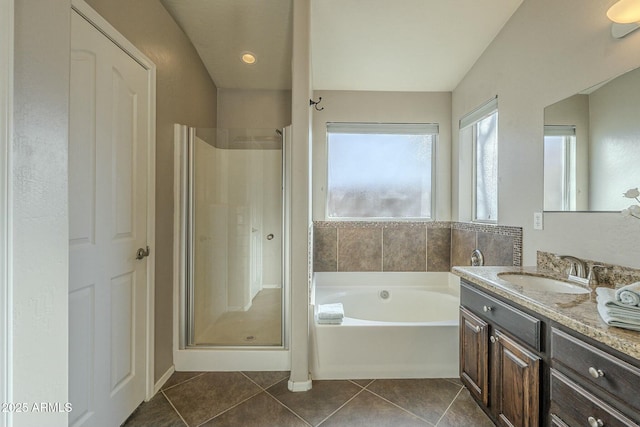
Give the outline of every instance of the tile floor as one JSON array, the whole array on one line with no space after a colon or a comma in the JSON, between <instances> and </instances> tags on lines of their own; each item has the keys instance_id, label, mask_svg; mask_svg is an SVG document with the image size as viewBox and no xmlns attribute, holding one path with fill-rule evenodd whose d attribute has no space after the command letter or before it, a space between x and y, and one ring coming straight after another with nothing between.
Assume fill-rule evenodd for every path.
<instances>
[{"instance_id":1,"label":"tile floor","mask_svg":"<svg viewBox=\"0 0 640 427\"><path fill-rule=\"evenodd\" d=\"M457 379L342 380L324 381L314 381L312 391L293 393L287 389L288 372L176 372L152 400L142 404L126 422L123 427L151 426L155 427L214 426L234 427L361 426L371 427L384 426L493 427L492 423L472 399L468 392Z\"/></svg>"}]
</instances>

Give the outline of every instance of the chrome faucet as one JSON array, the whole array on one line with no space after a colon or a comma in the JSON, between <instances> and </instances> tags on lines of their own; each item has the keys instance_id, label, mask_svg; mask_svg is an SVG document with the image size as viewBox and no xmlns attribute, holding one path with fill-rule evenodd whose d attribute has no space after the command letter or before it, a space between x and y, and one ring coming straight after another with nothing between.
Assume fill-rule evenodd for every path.
<instances>
[{"instance_id":1,"label":"chrome faucet","mask_svg":"<svg viewBox=\"0 0 640 427\"><path fill-rule=\"evenodd\" d=\"M583 279L587 277L587 267L585 262L573 256L565 255L559 255L558 258L563 259L570 260L571 264L569 272L569 279L575 278L579 278Z\"/></svg>"}]
</instances>

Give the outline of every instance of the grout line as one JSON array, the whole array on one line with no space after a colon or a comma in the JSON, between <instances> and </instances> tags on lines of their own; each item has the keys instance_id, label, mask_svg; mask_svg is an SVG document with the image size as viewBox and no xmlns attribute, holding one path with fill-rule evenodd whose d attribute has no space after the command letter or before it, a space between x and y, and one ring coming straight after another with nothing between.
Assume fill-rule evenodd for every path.
<instances>
[{"instance_id":1,"label":"grout line","mask_svg":"<svg viewBox=\"0 0 640 427\"><path fill-rule=\"evenodd\" d=\"M203 425L208 422L224 414L237 407L260 394L266 391L260 389L259 391L253 394L241 401L220 412L214 416L206 420L199 424L198 423L198 427Z\"/></svg>"},{"instance_id":2,"label":"grout line","mask_svg":"<svg viewBox=\"0 0 640 427\"><path fill-rule=\"evenodd\" d=\"M276 382L265 387L262 386L252 379L242 371L237 371L239 372L256 385L264 391L267 392L267 389L272 387L284 381L288 379L286 377L276 381Z\"/></svg>"},{"instance_id":3,"label":"grout line","mask_svg":"<svg viewBox=\"0 0 640 427\"><path fill-rule=\"evenodd\" d=\"M364 389L365 388L369 386L369 385L375 381L374 379L369 379L369 381L368 383L364 385L358 384L355 380L351 379L350 379L346 381L348 381Z\"/></svg>"},{"instance_id":4,"label":"grout line","mask_svg":"<svg viewBox=\"0 0 640 427\"><path fill-rule=\"evenodd\" d=\"M460 389L458 392L442 415L438 420L435 425L437 426L444 417L456 400L465 387L463 386L462 385Z\"/></svg>"},{"instance_id":5,"label":"grout line","mask_svg":"<svg viewBox=\"0 0 640 427\"><path fill-rule=\"evenodd\" d=\"M380 270L378 271L384 272L384 255L385 257L384 248L384 225L380 230L380 235L381 255L381 263Z\"/></svg>"},{"instance_id":6,"label":"grout line","mask_svg":"<svg viewBox=\"0 0 640 427\"><path fill-rule=\"evenodd\" d=\"M238 372L254 384L259 387L262 391L267 391L262 386L252 379L242 371L238 371Z\"/></svg>"},{"instance_id":7,"label":"grout line","mask_svg":"<svg viewBox=\"0 0 640 427\"><path fill-rule=\"evenodd\" d=\"M189 427L188 423L186 421L174 405L173 403L164 392L164 390L161 390L160 392L165 398L176 413L182 421L186 427Z\"/></svg>"},{"instance_id":8,"label":"grout line","mask_svg":"<svg viewBox=\"0 0 640 427\"><path fill-rule=\"evenodd\" d=\"M186 383L205 374L207 372L200 372L200 373L179 383L178 383L166 388L161 388L160 392L161 391L166 391L178 386Z\"/></svg>"},{"instance_id":9,"label":"grout line","mask_svg":"<svg viewBox=\"0 0 640 427\"><path fill-rule=\"evenodd\" d=\"M429 421L401 406L395 403L376 393L371 390L367 389L368 392L381 399L392 405L413 416L425 422L429 425L435 426L436 425Z\"/></svg>"},{"instance_id":10,"label":"grout line","mask_svg":"<svg viewBox=\"0 0 640 427\"><path fill-rule=\"evenodd\" d=\"M269 392L265 389L265 393L279 404L290 412L299 419L309 426L313 425L307 421L298 414L292 409L290 408Z\"/></svg>"},{"instance_id":11,"label":"grout line","mask_svg":"<svg viewBox=\"0 0 640 427\"><path fill-rule=\"evenodd\" d=\"M425 267L424 272L429 272L428 264L429 260L429 254L428 256L429 250L429 245L428 232L429 228L425 226Z\"/></svg>"},{"instance_id":12,"label":"grout line","mask_svg":"<svg viewBox=\"0 0 640 427\"><path fill-rule=\"evenodd\" d=\"M336 272L338 272L340 271L339 266L340 259L339 254L339 246L340 232L338 228L336 228Z\"/></svg>"},{"instance_id":13,"label":"grout line","mask_svg":"<svg viewBox=\"0 0 640 427\"><path fill-rule=\"evenodd\" d=\"M442 379L447 381L457 386L463 386L460 382L460 381L457 382L455 381L460 379L458 378L442 378Z\"/></svg>"},{"instance_id":14,"label":"grout line","mask_svg":"<svg viewBox=\"0 0 640 427\"><path fill-rule=\"evenodd\" d=\"M353 396L345 402L321 421L317 424L317 427L321 426L321 425L334 415L359 395L365 391L365 389L363 388L360 390Z\"/></svg>"}]
</instances>

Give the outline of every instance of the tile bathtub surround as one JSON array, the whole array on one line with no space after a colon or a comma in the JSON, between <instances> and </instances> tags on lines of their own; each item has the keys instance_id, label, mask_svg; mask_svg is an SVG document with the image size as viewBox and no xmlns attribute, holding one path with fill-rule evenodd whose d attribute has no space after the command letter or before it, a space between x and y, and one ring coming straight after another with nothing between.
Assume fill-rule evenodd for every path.
<instances>
[{"instance_id":1,"label":"tile bathtub surround","mask_svg":"<svg viewBox=\"0 0 640 427\"><path fill-rule=\"evenodd\" d=\"M588 260L584 259L587 265L587 272L590 267L594 265L600 265L604 267L596 267L595 274L598 282L598 286L604 287L615 288L640 281L640 269L631 268L598 261ZM572 255L570 254L557 254L541 251L537 251L537 267L544 270L549 270L564 275L568 273L570 266L570 261L561 259L557 255Z\"/></svg>"},{"instance_id":2,"label":"tile bathtub surround","mask_svg":"<svg viewBox=\"0 0 640 427\"><path fill-rule=\"evenodd\" d=\"M337 230L337 267L338 271L346 271L350 272L365 271L381 271L383 263L382 243L382 229L376 228L343 228Z\"/></svg>"},{"instance_id":3,"label":"tile bathtub surround","mask_svg":"<svg viewBox=\"0 0 640 427\"><path fill-rule=\"evenodd\" d=\"M450 228L427 227L427 271L449 271L452 264L451 261L451 249L452 245Z\"/></svg>"},{"instance_id":4,"label":"tile bathtub surround","mask_svg":"<svg viewBox=\"0 0 640 427\"><path fill-rule=\"evenodd\" d=\"M314 222L313 265L315 271L404 271L413 272L436 271L450 271L450 222L369 222L359 221L357 222Z\"/></svg>"},{"instance_id":5,"label":"tile bathtub surround","mask_svg":"<svg viewBox=\"0 0 640 427\"><path fill-rule=\"evenodd\" d=\"M395 227L391 228L383 228L382 251L384 255L383 262L383 271L405 271L422 272L426 271L426 231L419 228L405 227Z\"/></svg>"},{"instance_id":6,"label":"tile bathtub surround","mask_svg":"<svg viewBox=\"0 0 640 427\"><path fill-rule=\"evenodd\" d=\"M472 251L477 248L476 239L476 231L453 229L451 231L451 265L456 266L463 265L467 266L471 264L470 260Z\"/></svg>"},{"instance_id":7,"label":"tile bathtub surround","mask_svg":"<svg viewBox=\"0 0 640 427\"><path fill-rule=\"evenodd\" d=\"M313 271L422 271L449 271L452 265L470 265L470 254L476 248L480 248L483 253L486 265L518 266L521 262L522 244L522 229L517 227L509 227L478 224L443 222L376 222L356 221L352 222L314 222L313 233Z\"/></svg>"},{"instance_id":8,"label":"tile bathtub surround","mask_svg":"<svg viewBox=\"0 0 640 427\"><path fill-rule=\"evenodd\" d=\"M522 228L518 227L473 223L452 222L452 265L470 265L471 252L476 248L480 249L483 254L486 266L522 266Z\"/></svg>"},{"instance_id":9,"label":"tile bathtub surround","mask_svg":"<svg viewBox=\"0 0 640 427\"><path fill-rule=\"evenodd\" d=\"M288 372L233 372L229 373L203 372L190 373L176 372L159 393L148 402L142 404L126 422L124 427L192 426L259 427L360 426L418 426L457 427L461 426L492 427L491 421L475 403L458 379L341 380L313 382L313 388L307 392L293 393L287 390ZM235 378L238 383L225 399L227 408L220 411L221 406L216 397L225 395L231 378ZM184 405L185 397L194 400L190 405Z\"/></svg>"},{"instance_id":10,"label":"tile bathtub surround","mask_svg":"<svg viewBox=\"0 0 640 427\"><path fill-rule=\"evenodd\" d=\"M337 228L321 227L314 227L313 238L313 271L337 271Z\"/></svg>"}]
</instances>

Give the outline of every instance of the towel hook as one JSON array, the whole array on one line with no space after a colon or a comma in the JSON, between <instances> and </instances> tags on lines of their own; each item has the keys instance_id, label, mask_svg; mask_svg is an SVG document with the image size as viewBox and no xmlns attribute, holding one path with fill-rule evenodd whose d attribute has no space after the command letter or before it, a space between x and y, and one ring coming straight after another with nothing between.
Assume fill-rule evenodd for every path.
<instances>
[{"instance_id":1,"label":"towel hook","mask_svg":"<svg viewBox=\"0 0 640 427\"><path fill-rule=\"evenodd\" d=\"M319 97L318 101L315 101L311 99L309 100L309 104L310 106L314 106L315 110L320 111L324 110L324 107L320 108L318 108L318 104L322 101L322 97Z\"/></svg>"}]
</instances>

